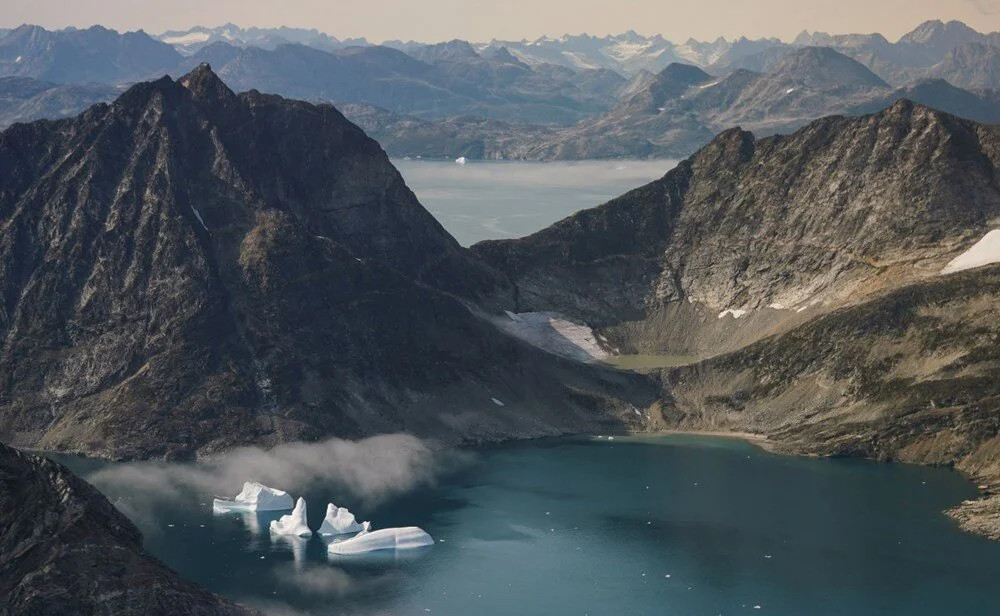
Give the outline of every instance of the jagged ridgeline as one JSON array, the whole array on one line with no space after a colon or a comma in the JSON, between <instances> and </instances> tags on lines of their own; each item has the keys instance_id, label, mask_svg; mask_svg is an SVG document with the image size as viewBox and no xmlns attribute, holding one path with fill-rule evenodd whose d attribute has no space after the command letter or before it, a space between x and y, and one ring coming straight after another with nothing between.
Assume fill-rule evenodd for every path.
<instances>
[{"instance_id":1,"label":"jagged ridgeline","mask_svg":"<svg viewBox=\"0 0 1000 616\"><path fill-rule=\"evenodd\" d=\"M563 361L504 335L478 314L514 304L508 279L458 245L417 201L378 145L329 105L315 106L253 91L236 95L204 64L185 77L135 85L110 105L99 104L73 119L17 125L0 134L0 266L2 353L0 360L0 438L12 444L79 451L115 458L193 455L237 445L406 430L447 440L500 438L608 428L625 399L652 395L640 379Z\"/></svg>"}]
</instances>

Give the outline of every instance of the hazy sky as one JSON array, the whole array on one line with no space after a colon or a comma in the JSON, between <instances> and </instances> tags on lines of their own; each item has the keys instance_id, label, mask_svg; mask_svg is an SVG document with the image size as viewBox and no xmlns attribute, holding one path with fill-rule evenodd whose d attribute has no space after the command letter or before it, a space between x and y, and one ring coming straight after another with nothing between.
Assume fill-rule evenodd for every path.
<instances>
[{"instance_id":1,"label":"hazy sky","mask_svg":"<svg viewBox=\"0 0 1000 616\"><path fill-rule=\"evenodd\" d=\"M459 38L483 41L493 38L516 39L584 32L601 35L633 29L644 34L660 33L675 41L746 35L751 37L776 36L789 40L804 29L832 32L880 32L893 40L926 19L958 19L981 31L1000 30L1000 0L164 0L0 0L0 26L8 27L27 22L51 28L100 24L121 30L143 29L154 34L167 29L183 29L193 25L215 26L230 21L242 26L299 26L319 29L339 38L364 36L374 41L399 38L431 42Z\"/></svg>"}]
</instances>

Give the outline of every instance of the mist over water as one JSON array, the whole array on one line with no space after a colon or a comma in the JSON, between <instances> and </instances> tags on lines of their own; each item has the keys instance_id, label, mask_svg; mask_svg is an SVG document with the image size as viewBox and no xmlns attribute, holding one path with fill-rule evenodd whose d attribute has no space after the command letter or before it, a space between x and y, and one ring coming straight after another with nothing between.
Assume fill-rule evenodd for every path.
<instances>
[{"instance_id":1,"label":"mist over water","mask_svg":"<svg viewBox=\"0 0 1000 616\"><path fill-rule=\"evenodd\" d=\"M138 462L105 466L85 477L105 494L143 494L143 499L123 499L115 504L134 520L155 519L155 511L164 504L195 495L201 500L211 500L212 495L232 496L238 493L245 481L256 481L294 493L301 493L320 483L359 504L372 506L391 497L434 482L441 473L460 466L465 456L456 452L437 451L428 443L410 435L397 434L376 436L358 441L332 439L315 443L296 443L279 445L269 450L255 447L238 448L205 462L194 464L170 464L159 462Z\"/></svg>"},{"instance_id":2,"label":"mist over water","mask_svg":"<svg viewBox=\"0 0 1000 616\"><path fill-rule=\"evenodd\" d=\"M578 211L594 207L662 176L678 163L674 160L657 160L649 161L627 160L556 162L490 161L472 161L460 166L453 161L393 159L393 163L421 202L461 244L467 246L482 240L515 238L531 234Z\"/></svg>"}]
</instances>

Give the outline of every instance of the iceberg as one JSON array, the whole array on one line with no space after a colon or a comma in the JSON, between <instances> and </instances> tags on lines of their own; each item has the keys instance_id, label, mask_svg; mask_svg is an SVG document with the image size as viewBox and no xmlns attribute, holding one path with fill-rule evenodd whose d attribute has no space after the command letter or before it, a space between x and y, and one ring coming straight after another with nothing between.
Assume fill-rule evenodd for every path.
<instances>
[{"instance_id":1,"label":"iceberg","mask_svg":"<svg viewBox=\"0 0 1000 616\"><path fill-rule=\"evenodd\" d=\"M467 164L467 160L465 156L461 157L458 157L455 161L455 163L459 165L463 165Z\"/></svg>"},{"instance_id":2,"label":"iceberg","mask_svg":"<svg viewBox=\"0 0 1000 616\"><path fill-rule=\"evenodd\" d=\"M286 492L266 486L257 482L245 482L242 491L232 499L215 498L213 502L213 509L224 511L232 510L255 511L275 511L291 509L294 505L291 496Z\"/></svg>"},{"instance_id":3,"label":"iceberg","mask_svg":"<svg viewBox=\"0 0 1000 616\"><path fill-rule=\"evenodd\" d=\"M308 537L312 535L312 530L308 527L307 520L306 503L303 497L299 497L292 512L283 516L279 519L275 520L270 523L270 533L278 535L289 535L301 537Z\"/></svg>"},{"instance_id":4,"label":"iceberg","mask_svg":"<svg viewBox=\"0 0 1000 616\"><path fill-rule=\"evenodd\" d=\"M338 535L352 533L356 533L367 529L357 522L354 515L346 508L339 507L332 503L328 503L327 509L325 517L318 532L321 535Z\"/></svg>"},{"instance_id":5,"label":"iceberg","mask_svg":"<svg viewBox=\"0 0 1000 616\"><path fill-rule=\"evenodd\" d=\"M433 545L434 541L430 535L418 527L399 527L397 528L389 528L372 531L364 530L353 537L329 544L328 552L332 554L357 554L381 550L413 549Z\"/></svg>"}]
</instances>

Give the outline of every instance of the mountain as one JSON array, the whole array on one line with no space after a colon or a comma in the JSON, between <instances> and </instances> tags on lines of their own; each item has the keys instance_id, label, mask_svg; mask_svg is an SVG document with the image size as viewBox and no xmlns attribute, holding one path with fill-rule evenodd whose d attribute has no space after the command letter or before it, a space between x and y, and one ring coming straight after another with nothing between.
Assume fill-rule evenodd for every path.
<instances>
[{"instance_id":1,"label":"mountain","mask_svg":"<svg viewBox=\"0 0 1000 616\"><path fill-rule=\"evenodd\" d=\"M183 31L168 31L156 36L158 40L170 45L185 55L193 54L202 48L217 42L222 42L241 47L257 47L272 50L284 44L299 44L327 51L353 46L363 46L369 43L364 39L348 39L343 41L315 29L293 28L284 26L277 28L242 28L231 23L213 28L198 26Z\"/></svg>"},{"instance_id":2,"label":"mountain","mask_svg":"<svg viewBox=\"0 0 1000 616\"><path fill-rule=\"evenodd\" d=\"M7 614L127 614L213 616L247 616L257 613L241 607L183 580L159 561L143 552L140 530L94 488L57 463L0 444L0 524L4 530L0 537L0 612Z\"/></svg>"},{"instance_id":3,"label":"mountain","mask_svg":"<svg viewBox=\"0 0 1000 616\"><path fill-rule=\"evenodd\" d=\"M902 46L912 49L924 55L927 63L932 63L957 47L972 43L984 41L984 35L958 21L943 22L939 20L932 20L920 24L917 28L901 37L898 43Z\"/></svg>"},{"instance_id":4,"label":"mountain","mask_svg":"<svg viewBox=\"0 0 1000 616\"><path fill-rule=\"evenodd\" d=\"M121 33L98 26L82 30L71 29L52 31L34 25L23 25L0 36L0 76L21 76L59 83L99 82L113 84L133 81L168 72L177 65L182 57L171 47L150 37L142 31Z\"/></svg>"},{"instance_id":5,"label":"mountain","mask_svg":"<svg viewBox=\"0 0 1000 616\"><path fill-rule=\"evenodd\" d=\"M995 168L1000 136L994 129L903 101L877 114L857 118L831 117L817 121L791 135L758 139L739 129L728 130L664 177L593 210L586 210L524 239L478 243L472 251L508 275L517 290L517 310L554 310L599 327L612 345L626 352L709 355L739 347L823 310L862 300L877 292L934 275L972 238L980 239L1000 216L1000 193Z\"/></svg>"},{"instance_id":6,"label":"mountain","mask_svg":"<svg viewBox=\"0 0 1000 616\"><path fill-rule=\"evenodd\" d=\"M26 77L1 77L0 82L0 129L16 122L25 122L46 118L51 119L71 116L96 103L109 101L121 92L117 87L101 84L58 84L41 81Z\"/></svg>"},{"instance_id":7,"label":"mountain","mask_svg":"<svg viewBox=\"0 0 1000 616\"><path fill-rule=\"evenodd\" d=\"M966 529L1000 539L1000 421L1000 396L997 303L1000 298L1000 264L944 275L945 266L1000 226L1000 130L902 101L872 116L823 118L790 135L759 139L737 129L727 131L658 180L593 209L582 211L528 238L477 243L471 250L507 275L517 289L515 311L553 310L593 327L597 336L619 352L704 357L688 366L654 373L663 381L660 402L647 416L647 429L737 430L767 435L770 447L790 452L955 465L974 476L983 488L983 499L968 501L950 512Z\"/></svg>"},{"instance_id":8,"label":"mountain","mask_svg":"<svg viewBox=\"0 0 1000 616\"><path fill-rule=\"evenodd\" d=\"M7 231L0 240L0 332L0 439L12 444L82 452L110 458L189 457L238 445L404 431L456 442L607 428L651 391L645 381L564 359L501 332L494 317L512 303L507 279L463 248L422 208L378 145L331 106L292 101L252 91L237 96L204 64L177 82L168 78L134 86L110 105L97 105L74 119L15 125L0 134L0 216Z\"/></svg>"},{"instance_id":9,"label":"mountain","mask_svg":"<svg viewBox=\"0 0 1000 616\"><path fill-rule=\"evenodd\" d=\"M399 156L457 156L535 160L607 158L681 158L697 150L718 133L736 125L763 136L792 131L820 117L837 114L856 116L878 112L904 98L976 121L990 123L1000 121L1000 94L986 90L966 91L939 79L923 79L894 89L860 63L829 48L804 47L783 53L773 64L771 71L763 74L741 69L719 79L696 67L675 62L656 75L641 73L619 89L622 99L607 112L565 128L483 122L466 116L431 122L384 114L352 106L347 113L359 122L393 154Z\"/></svg>"},{"instance_id":10,"label":"mountain","mask_svg":"<svg viewBox=\"0 0 1000 616\"><path fill-rule=\"evenodd\" d=\"M226 81L238 90L255 89L308 100L368 104L394 112L432 119L456 115L477 115L485 118L544 124L569 124L604 109L614 100L617 88L625 84L624 78L607 71L576 72L566 68L552 65L527 66L501 58L485 58L463 43L457 42L427 49L420 55L426 62L398 50L382 46L354 47L326 52L301 45L283 45L271 51L254 47L240 48L224 43L215 43L200 50L181 64L185 71L202 62L210 62Z\"/></svg>"},{"instance_id":11,"label":"mountain","mask_svg":"<svg viewBox=\"0 0 1000 616\"><path fill-rule=\"evenodd\" d=\"M943 78L960 87L972 89L997 89L1000 85L1000 47L993 46L980 43L971 43L954 48L946 55L944 59L929 70L929 74Z\"/></svg>"},{"instance_id":12,"label":"mountain","mask_svg":"<svg viewBox=\"0 0 1000 616\"><path fill-rule=\"evenodd\" d=\"M496 120L488 120L473 116L458 116L435 121L425 120L409 115L399 114L371 105L347 103L337 105L338 109L352 122L360 127L377 141L391 156L404 157L448 158L465 157L475 159L496 160L525 158L537 142L551 138L556 131L549 127L513 124Z\"/></svg>"}]
</instances>

